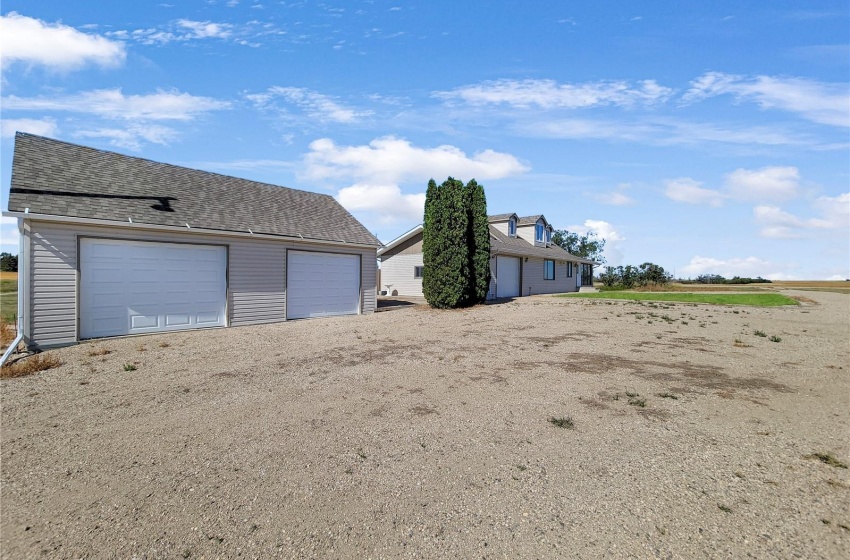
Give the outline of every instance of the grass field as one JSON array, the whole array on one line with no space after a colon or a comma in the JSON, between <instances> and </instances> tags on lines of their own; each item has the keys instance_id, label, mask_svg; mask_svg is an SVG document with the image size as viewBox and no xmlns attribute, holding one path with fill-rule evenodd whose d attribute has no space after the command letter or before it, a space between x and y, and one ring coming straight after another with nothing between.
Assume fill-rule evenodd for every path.
<instances>
[{"instance_id":1,"label":"grass field","mask_svg":"<svg viewBox=\"0 0 850 560\"><path fill-rule=\"evenodd\" d=\"M5 321L14 323L16 318L17 310L17 272L0 272L0 318Z\"/></svg>"},{"instance_id":2,"label":"grass field","mask_svg":"<svg viewBox=\"0 0 850 560\"><path fill-rule=\"evenodd\" d=\"M850 294L850 282L844 281L774 281L770 283L756 284L689 284L673 283L663 286L651 286L636 289L635 291L644 292L774 292L778 290L789 289Z\"/></svg>"},{"instance_id":3,"label":"grass field","mask_svg":"<svg viewBox=\"0 0 850 560\"><path fill-rule=\"evenodd\" d=\"M627 300L636 301L661 301L691 303L701 303L723 305L741 305L765 307L770 307L788 305L798 305L797 301L784 295L773 293L724 293L650 292L632 292L620 291L618 292L579 293L566 294L560 297Z\"/></svg>"}]
</instances>

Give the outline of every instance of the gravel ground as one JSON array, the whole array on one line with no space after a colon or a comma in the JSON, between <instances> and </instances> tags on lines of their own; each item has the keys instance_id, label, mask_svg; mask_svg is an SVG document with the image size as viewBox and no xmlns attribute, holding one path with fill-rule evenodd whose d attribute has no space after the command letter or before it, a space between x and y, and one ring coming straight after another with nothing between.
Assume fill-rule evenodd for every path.
<instances>
[{"instance_id":1,"label":"gravel ground","mask_svg":"<svg viewBox=\"0 0 850 560\"><path fill-rule=\"evenodd\" d=\"M822 452L850 464L850 297L841 293L785 292L811 299L799 307L773 309L591 301L538 296L460 311L435 311L421 306L371 315L109 340L54 351L65 365L32 377L2 381L1 529L3 558L213 558L218 557L491 558L598 557L683 558L850 558L850 479L848 471L807 456ZM573 428L554 426L552 417L571 417Z\"/></svg>"}]
</instances>

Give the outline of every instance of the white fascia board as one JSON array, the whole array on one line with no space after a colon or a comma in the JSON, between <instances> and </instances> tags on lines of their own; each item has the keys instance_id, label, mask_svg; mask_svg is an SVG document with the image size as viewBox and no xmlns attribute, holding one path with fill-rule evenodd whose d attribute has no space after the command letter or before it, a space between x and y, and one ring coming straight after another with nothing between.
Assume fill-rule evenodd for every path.
<instances>
[{"instance_id":1,"label":"white fascia board","mask_svg":"<svg viewBox=\"0 0 850 560\"><path fill-rule=\"evenodd\" d=\"M26 218L26 220L87 225L124 228L132 230L146 230L170 232L178 232L184 234L196 234L265 239L280 241L292 241L300 243L306 243L347 247L377 249L376 245L361 244L330 240L320 240L293 236L275 235L223 230L211 230L198 227L172 226L131 222L121 222L109 220L18 212L6 211L1 214L6 217Z\"/></svg>"}]
</instances>

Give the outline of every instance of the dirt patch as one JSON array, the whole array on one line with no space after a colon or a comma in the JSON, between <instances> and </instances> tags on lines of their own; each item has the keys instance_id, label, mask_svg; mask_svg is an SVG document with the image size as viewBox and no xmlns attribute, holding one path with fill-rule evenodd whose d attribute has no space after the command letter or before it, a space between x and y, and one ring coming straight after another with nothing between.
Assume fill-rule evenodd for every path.
<instances>
[{"instance_id":1,"label":"dirt patch","mask_svg":"<svg viewBox=\"0 0 850 560\"><path fill-rule=\"evenodd\" d=\"M745 390L767 390L781 392L793 392L790 387L782 383L759 377L733 377L726 373L718 366L694 363L689 361L667 362L648 360L637 360L611 355L577 353L570 355L570 360L562 363L562 367L578 373L584 373L597 375L614 372L624 372L640 377L666 383L680 383L686 381L688 385L713 390L719 390L731 388Z\"/></svg>"},{"instance_id":2,"label":"dirt patch","mask_svg":"<svg viewBox=\"0 0 850 560\"><path fill-rule=\"evenodd\" d=\"M846 295L806 292L821 305L731 312L705 306L683 306L689 324L637 321L627 311L649 308L618 302L599 304L542 296L448 312L407 307L385 313L114 340L53 351L63 365L27 377L1 381L2 445L0 452L2 557L301 558L440 557L807 557L848 557L850 542L838 525L850 519L843 465L849 464L847 399L850 389ZM755 328L783 336L781 345L753 334ZM571 419L572 430L552 425L552 419ZM732 345L736 338L749 347L744 351ZM828 461L804 458L817 452ZM112 351L87 355L100 346Z\"/></svg>"}]
</instances>

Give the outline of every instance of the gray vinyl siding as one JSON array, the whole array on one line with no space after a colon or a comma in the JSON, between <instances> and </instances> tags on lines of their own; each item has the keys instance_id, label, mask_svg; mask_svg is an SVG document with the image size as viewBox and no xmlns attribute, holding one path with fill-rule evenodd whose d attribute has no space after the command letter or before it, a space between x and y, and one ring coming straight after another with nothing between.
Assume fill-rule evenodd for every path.
<instances>
[{"instance_id":1,"label":"gray vinyl siding","mask_svg":"<svg viewBox=\"0 0 850 560\"><path fill-rule=\"evenodd\" d=\"M286 252L283 244L263 240L258 242L244 241L230 242L228 270L228 295L229 325L234 326L274 322L285 320L286 313L285 282Z\"/></svg>"},{"instance_id":2,"label":"gray vinyl siding","mask_svg":"<svg viewBox=\"0 0 850 560\"><path fill-rule=\"evenodd\" d=\"M76 342L76 298L77 282L76 265L77 243L76 237L49 227L42 228L33 222L29 237L31 249L30 302L29 322L32 342L40 346L49 346L70 344Z\"/></svg>"},{"instance_id":3,"label":"gray vinyl siding","mask_svg":"<svg viewBox=\"0 0 850 560\"><path fill-rule=\"evenodd\" d=\"M144 241L224 245L228 247L228 325L233 326L284 321L286 316L285 270L287 249L333 252L361 255L361 313L367 314L375 311L375 278L376 260L375 249L347 248L259 239L188 233L158 232L120 227L105 227L34 221L29 220L31 258L30 303L29 322L31 343L41 348L71 344L77 342L77 261L78 237L85 236Z\"/></svg>"},{"instance_id":4,"label":"gray vinyl siding","mask_svg":"<svg viewBox=\"0 0 850 560\"><path fill-rule=\"evenodd\" d=\"M399 296L423 296L421 279L414 278L414 266L423 266L423 256L421 252L415 254L400 254L389 257L382 257L381 266L382 285L380 289L386 289L387 284L391 285L388 295L392 295L397 290Z\"/></svg>"},{"instance_id":5,"label":"gray vinyl siding","mask_svg":"<svg viewBox=\"0 0 850 560\"><path fill-rule=\"evenodd\" d=\"M560 293L576 291L575 274L575 268L573 278L567 278L567 268L566 261L561 261L555 260L555 280L544 280L544 258L529 257L527 262L522 262L522 296L538 294Z\"/></svg>"}]
</instances>

